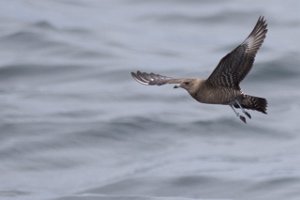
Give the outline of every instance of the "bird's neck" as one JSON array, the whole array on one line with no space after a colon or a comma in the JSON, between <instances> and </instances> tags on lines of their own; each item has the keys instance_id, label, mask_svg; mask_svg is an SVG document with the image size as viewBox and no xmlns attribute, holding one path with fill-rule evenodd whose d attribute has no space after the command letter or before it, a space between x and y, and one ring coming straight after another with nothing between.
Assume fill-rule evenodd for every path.
<instances>
[{"instance_id":1,"label":"bird's neck","mask_svg":"<svg viewBox=\"0 0 300 200\"><path fill-rule=\"evenodd\" d=\"M188 92L189 92L191 96L193 96L197 95L198 92L201 91L202 88L205 87L205 80L201 79L195 79L193 82L192 86L190 87Z\"/></svg>"}]
</instances>

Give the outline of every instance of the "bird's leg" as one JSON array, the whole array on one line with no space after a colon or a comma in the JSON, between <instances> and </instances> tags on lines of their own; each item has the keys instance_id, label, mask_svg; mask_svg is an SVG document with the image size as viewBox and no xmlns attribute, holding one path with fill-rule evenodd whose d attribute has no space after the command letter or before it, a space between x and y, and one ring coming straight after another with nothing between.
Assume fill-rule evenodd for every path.
<instances>
[{"instance_id":1,"label":"bird's leg","mask_svg":"<svg viewBox=\"0 0 300 200\"><path fill-rule=\"evenodd\" d=\"M238 118L239 117L245 124L246 122L246 118L235 110L232 104L230 104L230 106Z\"/></svg>"},{"instance_id":2,"label":"bird's leg","mask_svg":"<svg viewBox=\"0 0 300 200\"><path fill-rule=\"evenodd\" d=\"M251 119L251 115L246 111L245 110L240 104L238 100L235 100L235 102L246 116L250 119Z\"/></svg>"}]
</instances>

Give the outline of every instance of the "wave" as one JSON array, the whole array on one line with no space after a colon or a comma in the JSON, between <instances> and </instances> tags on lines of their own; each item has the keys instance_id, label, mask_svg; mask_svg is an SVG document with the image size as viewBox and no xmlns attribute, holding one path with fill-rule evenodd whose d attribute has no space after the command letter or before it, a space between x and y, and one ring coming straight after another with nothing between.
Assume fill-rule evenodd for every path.
<instances>
[{"instance_id":1,"label":"wave","mask_svg":"<svg viewBox=\"0 0 300 200\"><path fill-rule=\"evenodd\" d=\"M114 200L131 198L136 199L146 199L153 200L157 199L161 200L172 199L200 199L222 200L237 199L261 199L268 200L289 198L290 199L296 199L299 194L295 186L300 183L299 178L292 178L286 177L273 179L260 182L255 180L221 178L217 178L210 176L192 175L194 176L162 177L155 177L131 178L123 179L114 183L105 185L98 188L89 189L76 195L64 198L58 198L61 200L76 197L86 197L87 200L95 198L100 199ZM287 193L285 188L291 188L289 187L295 188Z\"/></svg>"},{"instance_id":2,"label":"wave","mask_svg":"<svg viewBox=\"0 0 300 200\"><path fill-rule=\"evenodd\" d=\"M300 74L300 71L298 66L300 62L300 60L295 56L287 55L289 56L285 56L270 61L254 64L257 66L254 66L252 73L251 71L251 76L249 76L249 80L260 81L264 82L267 81L273 81L286 80L298 78Z\"/></svg>"},{"instance_id":3,"label":"wave","mask_svg":"<svg viewBox=\"0 0 300 200\"><path fill-rule=\"evenodd\" d=\"M159 23L168 23L175 24L173 23L182 24L196 24L201 23L210 24L218 24L226 22L235 23L241 23L241 21L245 22L249 21L249 23L254 20L260 16L260 12L258 11L243 11L245 12L234 10L225 10L227 11L222 11L215 14L209 15L197 15L199 14L192 15L191 13L187 14L181 13L173 13L175 12L164 14L151 14L142 16L137 19L137 20L142 21L155 21ZM248 16L253 16L253 20L252 18Z\"/></svg>"}]
</instances>

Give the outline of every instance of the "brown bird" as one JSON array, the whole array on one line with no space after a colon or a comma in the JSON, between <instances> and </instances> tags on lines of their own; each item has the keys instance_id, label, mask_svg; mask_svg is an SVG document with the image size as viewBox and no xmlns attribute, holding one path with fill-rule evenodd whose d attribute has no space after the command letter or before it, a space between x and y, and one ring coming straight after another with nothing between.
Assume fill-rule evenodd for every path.
<instances>
[{"instance_id":1,"label":"brown bird","mask_svg":"<svg viewBox=\"0 0 300 200\"><path fill-rule=\"evenodd\" d=\"M242 43L220 60L218 65L207 79L193 78L174 78L152 73L148 73L137 71L136 73L131 72L132 77L138 82L144 85L153 85L176 84L173 88L184 88L196 100L201 103L229 105L237 116L246 124L245 114L251 120L251 116L245 109L255 110L266 114L267 100L264 98L247 95L241 91L239 84L245 77L251 69L255 59L255 55L261 46L266 36L267 30L267 24L265 18L260 16L254 28L250 34ZM243 114L240 114L235 108L240 108Z\"/></svg>"}]
</instances>

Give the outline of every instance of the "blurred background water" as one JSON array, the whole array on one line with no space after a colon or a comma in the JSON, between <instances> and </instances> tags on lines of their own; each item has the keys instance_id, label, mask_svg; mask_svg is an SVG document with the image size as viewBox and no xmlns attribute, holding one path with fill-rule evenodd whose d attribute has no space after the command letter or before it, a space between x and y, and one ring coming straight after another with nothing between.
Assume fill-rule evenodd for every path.
<instances>
[{"instance_id":1,"label":"blurred background water","mask_svg":"<svg viewBox=\"0 0 300 200\"><path fill-rule=\"evenodd\" d=\"M201 0L54 0L34 1L11 0L0 2L0 199L50 200L131 200L238 199L280 200L300 199L300 127L299 123L300 99L300 39L300 0L273 1ZM222 57L246 38L260 15L266 16L269 26L269 32L262 48L259 52L253 69L241 85L245 92L267 98L269 102L268 115L251 111L253 117L245 126L227 106L198 104L182 90L173 90L171 86L159 87L147 87L137 84L130 76L130 71L141 70L176 77L198 76L207 77Z\"/></svg>"}]
</instances>

